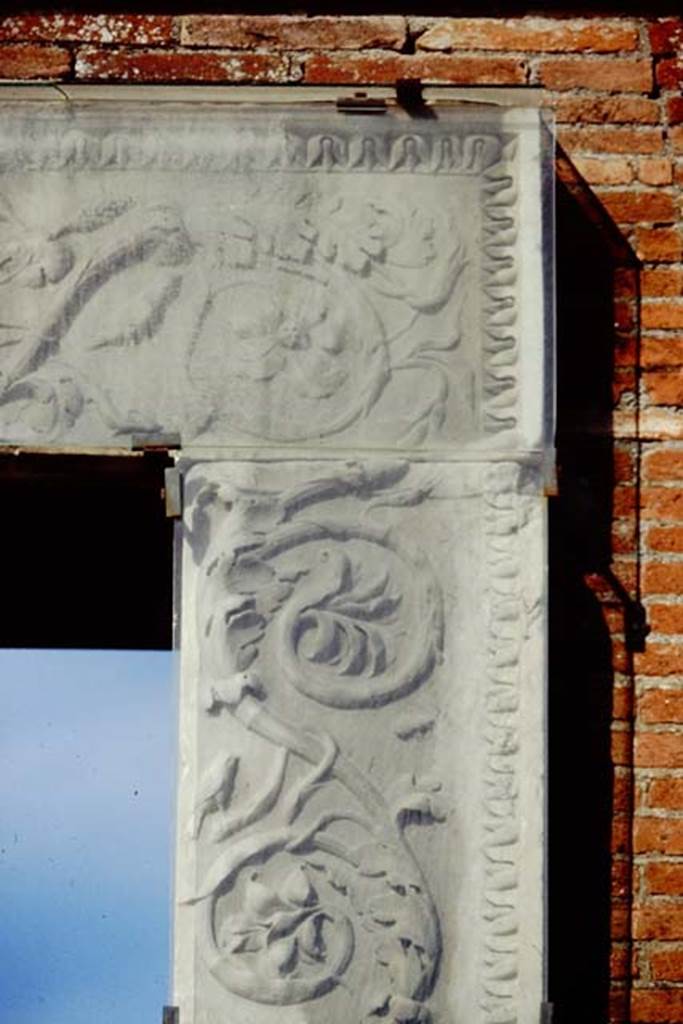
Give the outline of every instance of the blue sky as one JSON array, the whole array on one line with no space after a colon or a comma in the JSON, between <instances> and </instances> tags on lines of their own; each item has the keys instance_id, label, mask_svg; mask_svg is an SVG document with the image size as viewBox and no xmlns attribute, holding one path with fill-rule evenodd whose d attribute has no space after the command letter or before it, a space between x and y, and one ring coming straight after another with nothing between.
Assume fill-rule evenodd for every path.
<instances>
[{"instance_id":1,"label":"blue sky","mask_svg":"<svg viewBox=\"0 0 683 1024\"><path fill-rule=\"evenodd\" d=\"M19 1024L157 1024L169 991L172 827L172 796L175 778L175 683L173 654L167 652L0 651L0 1021Z\"/></svg>"}]
</instances>

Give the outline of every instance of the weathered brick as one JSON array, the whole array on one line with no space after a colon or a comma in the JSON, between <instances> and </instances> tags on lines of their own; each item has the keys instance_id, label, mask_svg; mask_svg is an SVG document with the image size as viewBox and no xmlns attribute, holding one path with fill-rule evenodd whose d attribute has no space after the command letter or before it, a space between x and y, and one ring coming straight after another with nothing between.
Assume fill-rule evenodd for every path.
<instances>
[{"instance_id":1,"label":"weathered brick","mask_svg":"<svg viewBox=\"0 0 683 1024\"><path fill-rule=\"evenodd\" d=\"M262 82L275 83L295 80L298 72L290 69L290 62L286 56L256 53L221 51L178 51L130 49L107 49L85 46L77 52L75 72L77 79L88 81L163 82Z\"/></svg>"},{"instance_id":2,"label":"weathered brick","mask_svg":"<svg viewBox=\"0 0 683 1024\"><path fill-rule=\"evenodd\" d=\"M644 871L646 884L650 893L656 895L683 895L683 863L660 862L645 864ZM663 935L654 937L669 938ZM648 938L653 936L643 936Z\"/></svg>"},{"instance_id":3,"label":"weathered brick","mask_svg":"<svg viewBox=\"0 0 683 1024\"><path fill-rule=\"evenodd\" d=\"M612 814L630 814L633 798L630 776L630 771L625 774L615 774L613 786L612 803Z\"/></svg>"},{"instance_id":4,"label":"weathered brick","mask_svg":"<svg viewBox=\"0 0 683 1024\"><path fill-rule=\"evenodd\" d=\"M683 810L683 778L675 777L653 779L650 784L647 801L649 806L653 808L672 810ZM680 891L683 893L683 886Z\"/></svg>"},{"instance_id":5,"label":"weathered brick","mask_svg":"<svg viewBox=\"0 0 683 1024\"><path fill-rule=\"evenodd\" d=\"M683 603L679 604L665 604L650 604L648 608L648 620L652 627L653 632L658 633L683 633Z\"/></svg>"},{"instance_id":6,"label":"weathered brick","mask_svg":"<svg viewBox=\"0 0 683 1024\"><path fill-rule=\"evenodd\" d=\"M658 950L649 954L648 958L651 975L654 981L683 982L683 949L672 949L670 950Z\"/></svg>"},{"instance_id":7,"label":"weathered brick","mask_svg":"<svg viewBox=\"0 0 683 1024\"><path fill-rule=\"evenodd\" d=\"M26 44L0 45L0 78L8 80L54 80L66 77L71 71L71 55L67 49L56 46L45 46Z\"/></svg>"},{"instance_id":8,"label":"weathered brick","mask_svg":"<svg viewBox=\"0 0 683 1024\"><path fill-rule=\"evenodd\" d=\"M673 166L673 180L674 184L679 186L683 186L683 160L675 160Z\"/></svg>"},{"instance_id":9,"label":"weathered brick","mask_svg":"<svg viewBox=\"0 0 683 1024\"><path fill-rule=\"evenodd\" d=\"M628 945L613 946L610 952L610 977L613 979L625 979L630 975L629 964L629 950Z\"/></svg>"},{"instance_id":10,"label":"weathered brick","mask_svg":"<svg viewBox=\"0 0 683 1024\"><path fill-rule=\"evenodd\" d=\"M683 124L670 129L669 134L669 138L673 149L675 153L683 153Z\"/></svg>"},{"instance_id":11,"label":"weathered brick","mask_svg":"<svg viewBox=\"0 0 683 1024\"><path fill-rule=\"evenodd\" d=\"M606 185L629 184L633 181L634 173L629 161L624 158L615 158L575 157L573 161L574 165L584 179L590 184Z\"/></svg>"},{"instance_id":12,"label":"weathered brick","mask_svg":"<svg viewBox=\"0 0 683 1024\"><path fill-rule=\"evenodd\" d=\"M556 19L527 16L523 18L498 19L485 17L442 19L436 22L417 38L417 49L447 51L464 49L511 50L526 52L589 52L604 53L636 50L638 43L638 31L635 22L623 20L583 19Z\"/></svg>"},{"instance_id":13,"label":"weathered brick","mask_svg":"<svg viewBox=\"0 0 683 1024\"><path fill-rule=\"evenodd\" d=\"M678 96L674 97L668 97L666 106L668 123L671 125L678 125L683 123L683 97Z\"/></svg>"},{"instance_id":14,"label":"weathered brick","mask_svg":"<svg viewBox=\"0 0 683 1024\"><path fill-rule=\"evenodd\" d=\"M615 93L620 92L650 92L653 84L651 63L647 60L628 58L574 58L569 57L543 59L538 62L537 72L539 84L547 88L560 90L565 89L584 88Z\"/></svg>"},{"instance_id":15,"label":"weathered brick","mask_svg":"<svg viewBox=\"0 0 683 1024\"><path fill-rule=\"evenodd\" d=\"M618 903L614 898L612 901L610 919L610 936L613 941L622 941L629 938L630 926L630 915L628 905L624 902Z\"/></svg>"},{"instance_id":16,"label":"weathered brick","mask_svg":"<svg viewBox=\"0 0 683 1024\"><path fill-rule=\"evenodd\" d=\"M0 18L0 41L11 41L74 42L103 44L154 45L173 41L175 37L175 18L166 15L124 14L53 14L36 15L25 14Z\"/></svg>"},{"instance_id":17,"label":"weathered brick","mask_svg":"<svg viewBox=\"0 0 683 1024\"><path fill-rule=\"evenodd\" d=\"M632 989L630 1000L631 1005L629 1021L633 1024L679 1024L683 1016L683 989Z\"/></svg>"},{"instance_id":18,"label":"weathered brick","mask_svg":"<svg viewBox=\"0 0 683 1024\"><path fill-rule=\"evenodd\" d=\"M669 370L648 371L642 376L648 399L652 404L671 406L683 404L683 374L673 373ZM666 318L663 314L662 318L648 317L648 326L666 326Z\"/></svg>"},{"instance_id":19,"label":"weathered brick","mask_svg":"<svg viewBox=\"0 0 683 1024\"><path fill-rule=\"evenodd\" d=\"M637 702L637 714L639 722L652 724L683 723L683 690L670 689L658 688L648 689L641 693Z\"/></svg>"},{"instance_id":20,"label":"weathered brick","mask_svg":"<svg viewBox=\"0 0 683 1024\"><path fill-rule=\"evenodd\" d=\"M513 85L526 83L528 69L526 61L515 57L494 57L435 54L397 54L376 51L356 54L319 53L307 58L305 62L304 81L311 84L392 84L398 79L418 78L427 83L447 83L469 85Z\"/></svg>"},{"instance_id":21,"label":"weathered brick","mask_svg":"<svg viewBox=\"0 0 683 1024\"><path fill-rule=\"evenodd\" d=\"M642 906L634 909L633 920L633 935L635 939L683 940L683 904L679 905L669 902L662 902L655 905Z\"/></svg>"},{"instance_id":22,"label":"weathered brick","mask_svg":"<svg viewBox=\"0 0 683 1024\"><path fill-rule=\"evenodd\" d=\"M668 301L645 301L642 306L641 315L641 323L643 328L660 329L672 329L683 328L683 302L672 300Z\"/></svg>"},{"instance_id":23,"label":"weathered brick","mask_svg":"<svg viewBox=\"0 0 683 1024\"><path fill-rule=\"evenodd\" d=\"M651 551L683 554L683 527L652 527L647 531L646 538L646 544Z\"/></svg>"},{"instance_id":24,"label":"weathered brick","mask_svg":"<svg viewBox=\"0 0 683 1024\"><path fill-rule=\"evenodd\" d=\"M300 50L325 50L402 49L406 38L406 20L398 16L323 16L224 14L195 14L183 17L181 39L182 45L236 49Z\"/></svg>"},{"instance_id":25,"label":"weathered brick","mask_svg":"<svg viewBox=\"0 0 683 1024\"><path fill-rule=\"evenodd\" d=\"M630 865L628 861L615 859L612 863L611 868L611 893L613 898L618 899L622 899L628 895L630 890Z\"/></svg>"},{"instance_id":26,"label":"weathered brick","mask_svg":"<svg viewBox=\"0 0 683 1024\"><path fill-rule=\"evenodd\" d=\"M612 728L610 746L612 763L616 766L626 766L631 764L632 760L632 738L630 730Z\"/></svg>"},{"instance_id":27,"label":"weathered brick","mask_svg":"<svg viewBox=\"0 0 683 1024\"><path fill-rule=\"evenodd\" d=\"M637 816L634 821L633 837L634 841L634 852L638 854L651 853L660 853L670 855L683 855L683 820L657 817Z\"/></svg>"},{"instance_id":28,"label":"weathered brick","mask_svg":"<svg viewBox=\"0 0 683 1024\"><path fill-rule=\"evenodd\" d=\"M657 83L661 89L668 90L674 90L680 88L683 83L683 59L679 58L674 58L661 60L657 65L656 70L656 77Z\"/></svg>"},{"instance_id":29,"label":"weathered brick","mask_svg":"<svg viewBox=\"0 0 683 1024\"><path fill-rule=\"evenodd\" d=\"M640 259L648 261L673 262L681 260L683 253L683 236L678 228L664 227L647 228L639 227L635 229L634 240L636 253Z\"/></svg>"},{"instance_id":30,"label":"weathered brick","mask_svg":"<svg viewBox=\"0 0 683 1024\"><path fill-rule=\"evenodd\" d=\"M640 731L635 737L634 760L635 765L640 768L683 768L683 732L644 732ZM680 821L681 834L683 839L683 821ZM644 659L645 655L637 655L637 660ZM638 666L637 671L642 673L642 669ZM675 650L675 645L670 646Z\"/></svg>"},{"instance_id":31,"label":"weathered brick","mask_svg":"<svg viewBox=\"0 0 683 1024\"><path fill-rule=\"evenodd\" d=\"M650 368L666 366L671 367L683 366L683 336L674 336L663 338L655 338L646 336L642 339L641 354L641 362L644 368Z\"/></svg>"},{"instance_id":32,"label":"weathered brick","mask_svg":"<svg viewBox=\"0 0 683 1024\"><path fill-rule=\"evenodd\" d=\"M629 223L656 222L660 223L675 222L678 217L678 212L673 195L660 190L626 191L600 193L600 200L616 223Z\"/></svg>"},{"instance_id":33,"label":"weathered brick","mask_svg":"<svg viewBox=\"0 0 683 1024\"><path fill-rule=\"evenodd\" d=\"M654 185L659 186L671 184L673 180L673 163L669 158L640 158L638 161L638 170L637 175L639 180L646 185Z\"/></svg>"},{"instance_id":34,"label":"weathered brick","mask_svg":"<svg viewBox=\"0 0 683 1024\"><path fill-rule=\"evenodd\" d=\"M659 122L660 112L658 104L652 100L633 96L609 96L599 98L561 95L548 98L548 103L553 106L558 123L607 124L655 124Z\"/></svg>"},{"instance_id":35,"label":"weathered brick","mask_svg":"<svg viewBox=\"0 0 683 1024\"><path fill-rule=\"evenodd\" d=\"M663 145L663 134L660 128L642 127L580 127L570 128L559 128L557 135L560 144L570 155L578 152L590 154L612 153L617 154L655 154L661 152Z\"/></svg>"},{"instance_id":36,"label":"weathered brick","mask_svg":"<svg viewBox=\"0 0 683 1024\"><path fill-rule=\"evenodd\" d=\"M641 285L643 297L677 297L683 295L683 270L670 268L645 269L641 276Z\"/></svg>"},{"instance_id":37,"label":"weathered brick","mask_svg":"<svg viewBox=\"0 0 683 1024\"><path fill-rule=\"evenodd\" d=\"M653 595L679 594L683 586L683 563L665 563L650 563L645 566L643 577L643 587L646 594Z\"/></svg>"},{"instance_id":38,"label":"weathered brick","mask_svg":"<svg viewBox=\"0 0 683 1024\"><path fill-rule=\"evenodd\" d=\"M683 19L677 18L665 18L652 21L648 26L651 46L653 54L659 55L676 54L683 46Z\"/></svg>"}]
</instances>

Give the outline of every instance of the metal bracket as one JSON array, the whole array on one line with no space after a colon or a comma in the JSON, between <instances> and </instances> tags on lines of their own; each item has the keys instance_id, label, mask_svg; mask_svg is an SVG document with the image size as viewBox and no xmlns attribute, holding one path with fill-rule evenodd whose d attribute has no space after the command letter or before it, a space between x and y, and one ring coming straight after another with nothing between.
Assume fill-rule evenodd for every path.
<instances>
[{"instance_id":1,"label":"metal bracket","mask_svg":"<svg viewBox=\"0 0 683 1024\"><path fill-rule=\"evenodd\" d=\"M554 1004L549 1002L542 1002L540 1009L540 1024L552 1024L554 1015Z\"/></svg>"},{"instance_id":2,"label":"metal bracket","mask_svg":"<svg viewBox=\"0 0 683 1024\"><path fill-rule=\"evenodd\" d=\"M162 1016L162 1024L179 1024L179 1008L176 1006L164 1006Z\"/></svg>"},{"instance_id":3,"label":"metal bracket","mask_svg":"<svg viewBox=\"0 0 683 1024\"><path fill-rule=\"evenodd\" d=\"M357 92L350 96L339 97L336 102L336 106L337 110L343 113L374 114L385 114L387 109L387 104L385 99L378 97L371 97L365 92Z\"/></svg>"},{"instance_id":4,"label":"metal bracket","mask_svg":"<svg viewBox=\"0 0 683 1024\"><path fill-rule=\"evenodd\" d=\"M183 509L183 499L182 476L180 470L176 467L167 467L164 471L164 492L165 512L166 518L178 518L182 517Z\"/></svg>"}]
</instances>

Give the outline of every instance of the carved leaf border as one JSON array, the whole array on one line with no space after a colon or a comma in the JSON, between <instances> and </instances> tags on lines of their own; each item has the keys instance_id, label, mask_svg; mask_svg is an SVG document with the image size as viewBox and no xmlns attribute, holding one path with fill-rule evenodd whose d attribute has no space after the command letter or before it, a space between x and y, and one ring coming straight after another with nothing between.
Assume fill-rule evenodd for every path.
<instances>
[{"instance_id":1,"label":"carved leaf border","mask_svg":"<svg viewBox=\"0 0 683 1024\"><path fill-rule=\"evenodd\" d=\"M480 961L480 1003L486 1024L517 1024L520 964L518 871L519 867L519 816L518 781L520 664L525 627L520 575L519 496L517 485L520 467L509 462L488 468L484 491L487 576L489 581L486 606L487 628L485 710L483 718L483 746L485 750L482 828L482 847L484 875Z\"/></svg>"}]
</instances>

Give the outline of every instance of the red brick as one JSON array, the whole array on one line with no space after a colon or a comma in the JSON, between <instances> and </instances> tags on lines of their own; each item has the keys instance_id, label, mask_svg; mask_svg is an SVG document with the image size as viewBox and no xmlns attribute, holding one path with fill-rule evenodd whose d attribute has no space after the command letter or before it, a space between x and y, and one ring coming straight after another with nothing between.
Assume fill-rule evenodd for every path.
<instances>
[{"instance_id":1,"label":"red brick","mask_svg":"<svg viewBox=\"0 0 683 1024\"><path fill-rule=\"evenodd\" d=\"M674 125L683 124L683 97L677 97L669 97L666 104L667 112L667 119L670 125Z\"/></svg>"},{"instance_id":2,"label":"red brick","mask_svg":"<svg viewBox=\"0 0 683 1024\"><path fill-rule=\"evenodd\" d=\"M637 767L644 768L678 768L683 767L683 732L638 732L635 738L634 762ZM683 839L683 821L679 821L681 833Z\"/></svg>"},{"instance_id":3,"label":"red brick","mask_svg":"<svg viewBox=\"0 0 683 1024\"><path fill-rule=\"evenodd\" d=\"M600 200L616 223L640 223L644 221L659 222L676 222L678 214L673 196L660 190L641 191L624 191L604 193L600 193Z\"/></svg>"},{"instance_id":4,"label":"red brick","mask_svg":"<svg viewBox=\"0 0 683 1024\"><path fill-rule=\"evenodd\" d=\"M683 404L683 375L664 370L665 371L647 371L643 376L643 380L647 393L649 401L654 404L667 406ZM654 323L657 318L651 317L647 326L666 326L665 323ZM660 320L666 320L663 315Z\"/></svg>"},{"instance_id":5,"label":"red brick","mask_svg":"<svg viewBox=\"0 0 683 1024\"><path fill-rule=\"evenodd\" d=\"M642 328L661 329L672 329L683 328L683 302L671 301L656 302L646 301L642 304L641 319Z\"/></svg>"},{"instance_id":6,"label":"red brick","mask_svg":"<svg viewBox=\"0 0 683 1024\"><path fill-rule=\"evenodd\" d=\"M683 810L683 778L671 777L669 778L656 778L651 781L648 793L647 802L649 807L671 810Z\"/></svg>"},{"instance_id":7,"label":"red brick","mask_svg":"<svg viewBox=\"0 0 683 1024\"><path fill-rule=\"evenodd\" d=\"M636 672L642 675L657 676L668 676L683 673L683 651L679 644L656 644L648 641L646 651L635 655L635 666ZM683 756L680 764L683 766Z\"/></svg>"},{"instance_id":8,"label":"red brick","mask_svg":"<svg viewBox=\"0 0 683 1024\"><path fill-rule=\"evenodd\" d=\"M635 232L634 241L637 255L640 259L648 261L674 262L681 260L683 253L683 237L677 228L648 228L638 227Z\"/></svg>"},{"instance_id":9,"label":"red brick","mask_svg":"<svg viewBox=\"0 0 683 1024\"><path fill-rule=\"evenodd\" d=\"M625 940L629 938L630 926L630 915L628 905L624 903L618 904L614 899L612 902L610 918L610 936L613 941Z\"/></svg>"},{"instance_id":10,"label":"red brick","mask_svg":"<svg viewBox=\"0 0 683 1024\"><path fill-rule=\"evenodd\" d=\"M649 955L649 963L652 977L654 981L683 982L683 949L672 949L670 950L659 950Z\"/></svg>"},{"instance_id":11,"label":"red brick","mask_svg":"<svg viewBox=\"0 0 683 1024\"><path fill-rule=\"evenodd\" d=\"M670 268L659 268L650 270L644 270L641 276L641 285L643 297L677 297L683 295L683 270Z\"/></svg>"},{"instance_id":12,"label":"red brick","mask_svg":"<svg viewBox=\"0 0 683 1024\"><path fill-rule=\"evenodd\" d=\"M611 735L611 758L613 765L620 766L629 766L632 761L632 735L630 729L619 729L613 728Z\"/></svg>"},{"instance_id":13,"label":"red brick","mask_svg":"<svg viewBox=\"0 0 683 1024\"><path fill-rule=\"evenodd\" d=\"M641 816L634 820L634 852L639 854L646 853L661 853L669 855L683 855L683 820Z\"/></svg>"},{"instance_id":14,"label":"red brick","mask_svg":"<svg viewBox=\"0 0 683 1024\"><path fill-rule=\"evenodd\" d=\"M395 54L376 51L366 53L345 55L332 53L318 54L310 57L305 61L304 81L311 84L326 84L330 83L351 85L374 84L392 84L398 79L420 78L425 83L448 83L468 85L509 85L524 84L527 79L528 68L525 60L512 57L494 57L435 54Z\"/></svg>"},{"instance_id":15,"label":"red brick","mask_svg":"<svg viewBox=\"0 0 683 1024\"><path fill-rule=\"evenodd\" d=\"M615 860L611 864L611 893L613 898L618 899L622 899L630 894L630 864L628 860Z\"/></svg>"},{"instance_id":16,"label":"red brick","mask_svg":"<svg viewBox=\"0 0 683 1024\"><path fill-rule=\"evenodd\" d=\"M653 595L680 594L683 589L683 563L663 563L647 563L644 568L643 577L643 589L648 596Z\"/></svg>"},{"instance_id":17,"label":"red brick","mask_svg":"<svg viewBox=\"0 0 683 1024\"><path fill-rule=\"evenodd\" d=\"M683 480L683 448L665 447L659 447L655 450L648 452L643 459L643 475L646 480Z\"/></svg>"},{"instance_id":18,"label":"red brick","mask_svg":"<svg viewBox=\"0 0 683 1024\"><path fill-rule=\"evenodd\" d=\"M624 775L615 775L613 786L612 803L612 814L629 814L630 812L633 798L630 774Z\"/></svg>"},{"instance_id":19,"label":"red brick","mask_svg":"<svg viewBox=\"0 0 683 1024\"><path fill-rule=\"evenodd\" d=\"M672 634L683 633L683 604L650 604L648 608L648 620L652 628L653 632Z\"/></svg>"},{"instance_id":20,"label":"red brick","mask_svg":"<svg viewBox=\"0 0 683 1024\"><path fill-rule=\"evenodd\" d=\"M611 825L611 849L614 854L629 854L631 845L631 822L629 817L613 817Z\"/></svg>"},{"instance_id":21,"label":"red brick","mask_svg":"<svg viewBox=\"0 0 683 1024\"><path fill-rule=\"evenodd\" d=\"M665 366L679 367L683 365L683 335L664 338L645 337L642 341L641 352L641 362L643 366L649 368Z\"/></svg>"},{"instance_id":22,"label":"red brick","mask_svg":"<svg viewBox=\"0 0 683 1024\"><path fill-rule=\"evenodd\" d=\"M649 30L650 42L653 54L658 55L674 54L683 47L683 20L679 18L664 18L650 23Z\"/></svg>"},{"instance_id":23,"label":"red brick","mask_svg":"<svg viewBox=\"0 0 683 1024\"><path fill-rule=\"evenodd\" d=\"M683 153L683 124L670 129L669 134L669 138L673 149L675 153Z\"/></svg>"},{"instance_id":24,"label":"red brick","mask_svg":"<svg viewBox=\"0 0 683 1024\"><path fill-rule=\"evenodd\" d=\"M673 164L670 159L661 157L640 158L638 161L638 169L637 174L640 181L647 185L660 186L672 184L673 178Z\"/></svg>"},{"instance_id":25,"label":"red brick","mask_svg":"<svg viewBox=\"0 0 683 1024\"><path fill-rule=\"evenodd\" d=\"M102 14L94 15L61 13L38 15L19 15L0 18L0 41L74 42L108 44L151 45L172 41L175 37L175 18L166 15L114 14Z\"/></svg>"},{"instance_id":26,"label":"red brick","mask_svg":"<svg viewBox=\"0 0 683 1024\"><path fill-rule=\"evenodd\" d=\"M640 696L637 702L637 715L640 722L659 724L666 723L683 723L683 690L678 691L673 689L656 688L644 691Z\"/></svg>"},{"instance_id":27,"label":"red brick","mask_svg":"<svg viewBox=\"0 0 683 1024\"><path fill-rule=\"evenodd\" d=\"M683 863L659 862L652 862L644 866L645 879L650 894L672 896L683 895ZM663 935L653 937L664 939L670 937Z\"/></svg>"},{"instance_id":28,"label":"red brick","mask_svg":"<svg viewBox=\"0 0 683 1024\"><path fill-rule=\"evenodd\" d=\"M588 184L608 185L629 184L633 181L634 173L629 161L625 158L603 159L591 157L574 157L573 164Z\"/></svg>"},{"instance_id":29,"label":"red brick","mask_svg":"<svg viewBox=\"0 0 683 1024\"><path fill-rule=\"evenodd\" d=\"M51 80L63 78L69 74L71 69L71 55L67 49L55 46L43 46L26 44L0 45L0 78L8 80L27 80L32 79Z\"/></svg>"},{"instance_id":30,"label":"red brick","mask_svg":"<svg viewBox=\"0 0 683 1024\"><path fill-rule=\"evenodd\" d=\"M646 538L646 542L649 549L658 552L665 552L683 554L683 527L652 527L647 531Z\"/></svg>"},{"instance_id":31,"label":"red brick","mask_svg":"<svg viewBox=\"0 0 683 1024\"><path fill-rule=\"evenodd\" d=\"M683 186L683 160L675 160L673 167L673 178L674 184Z\"/></svg>"},{"instance_id":32,"label":"red brick","mask_svg":"<svg viewBox=\"0 0 683 1024\"><path fill-rule=\"evenodd\" d=\"M614 516L627 516L634 513L636 509L636 487L625 485L614 487L613 494L613 512Z\"/></svg>"},{"instance_id":33,"label":"red brick","mask_svg":"<svg viewBox=\"0 0 683 1024\"><path fill-rule=\"evenodd\" d=\"M560 145L571 155L578 152L590 154L612 153L619 154L655 154L661 152L663 145L663 134L660 128L642 127L588 127L561 128L557 134Z\"/></svg>"},{"instance_id":34,"label":"red brick","mask_svg":"<svg viewBox=\"0 0 683 1024\"><path fill-rule=\"evenodd\" d=\"M660 88L674 90L680 88L683 84L683 59L679 58L666 59L662 60L657 64L656 73L656 80Z\"/></svg>"},{"instance_id":35,"label":"red brick","mask_svg":"<svg viewBox=\"0 0 683 1024\"><path fill-rule=\"evenodd\" d=\"M76 52L76 77L84 81L171 82L287 82L295 79L299 72L291 72L288 57L278 55L223 51L184 51L108 49L85 47Z\"/></svg>"},{"instance_id":36,"label":"red brick","mask_svg":"<svg viewBox=\"0 0 683 1024\"><path fill-rule=\"evenodd\" d=\"M612 469L614 481L622 483L633 481L635 465L634 460L635 453L631 449L622 447L615 447L612 460L613 464Z\"/></svg>"},{"instance_id":37,"label":"red brick","mask_svg":"<svg viewBox=\"0 0 683 1024\"><path fill-rule=\"evenodd\" d=\"M181 39L182 45L239 49L296 50L322 49L327 50L401 49L405 43L407 30L405 18L397 16L382 17L378 16L363 17L325 16L219 14L215 15L197 14L183 17Z\"/></svg>"},{"instance_id":38,"label":"red brick","mask_svg":"<svg viewBox=\"0 0 683 1024\"><path fill-rule=\"evenodd\" d=\"M654 905L641 907L634 909L633 918L633 937L637 939L657 939L661 941L683 939L683 904L679 905L669 902L665 902Z\"/></svg>"},{"instance_id":39,"label":"red brick","mask_svg":"<svg viewBox=\"0 0 683 1024\"><path fill-rule=\"evenodd\" d=\"M631 1007L629 1021L633 1024L679 1024L683 1016L683 989L654 990L650 989L632 989L631 994Z\"/></svg>"},{"instance_id":40,"label":"red brick","mask_svg":"<svg viewBox=\"0 0 683 1024\"><path fill-rule=\"evenodd\" d=\"M538 82L545 87L553 89L564 89L585 88L610 92L649 92L652 88L652 69L650 61L640 59L622 58L589 59L568 57L540 60L538 66Z\"/></svg>"},{"instance_id":41,"label":"red brick","mask_svg":"<svg viewBox=\"0 0 683 1024\"><path fill-rule=\"evenodd\" d=\"M554 109L558 123L609 124L657 124L660 118L659 104L651 100L639 97L610 96L598 98L560 95L546 100Z\"/></svg>"},{"instance_id":42,"label":"red brick","mask_svg":"<svg viewBox=\"0 0 683 1024\"><path fill-rule=\"evenodd\" d=\"M678 521L683 519L683 489L651 487L641 489L641 510L644 518L654 518L669 521Z\"/></svg>"},{"instance_id":43,"label":"red brick","mask_svg":"<svg viewBox=\"0 0 683 1024\"><path fill-rule=\"evenodd\" d=\"M614 979L623 979L628 977L630 973L629 968L629 951L628 946L614 946L610 953L610 977Z\"/></svg>"},{"instance_id":44,"label":"red brick","mask_svg":"<svg viewBox=\"0 0 683 1024\"><path fill-rule=\"evenodd\" d=\"M634 22L624 20L574 19L556 19L533 17L501 19L483 17L440 19L417 38L417 49L449 51L464 49L504 50L548 52L595 52L634 51L638 44L638 31Z\"/></svg>"}]
</instances>

